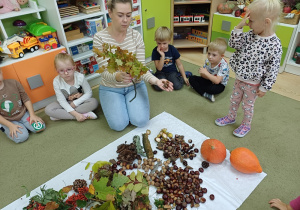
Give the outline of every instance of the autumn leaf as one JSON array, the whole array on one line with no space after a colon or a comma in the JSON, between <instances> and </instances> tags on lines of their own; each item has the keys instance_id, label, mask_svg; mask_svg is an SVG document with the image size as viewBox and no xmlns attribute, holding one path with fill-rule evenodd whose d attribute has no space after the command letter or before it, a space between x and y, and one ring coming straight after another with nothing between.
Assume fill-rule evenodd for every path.
<instances>
[{"instance_id":1,"label":"autumn leaf","mask_svg":"<svg viewBox=\"0 0 300 210\"><path fill-rule=\"evenodd\" d=\"M105 165L111 165L111 163L106 161L97 161L92 167L93 172L97 173L99 168L103 167Z\"/></svg>"},{"instance_id":2,"label":"autumn leaf","mask_svg":"<svg viewBox=\"0 0 300 210\"><path fill-rule=\"evenodd\" d=\"M110 201L106 202L103 204L98 208L92 208L95 210L115 210L115 208L112 202L113 201Z\"/></svg>"},{"instance_id":3,"label":"autumn leaf","mask_svg":"<svg viewBox=\"0 0 300 210\"><path fill-rule=\"evenodd\" d=\"M149 194L149 187L147 186L148 187L144 187L141 191L142 194L147 195Z\"/></svg>"},{"instance_id":4,"label":"autumn leaf","mask_svg":"<svg viewBox=\"0 0 300 210\"><path fill-rule=\"evenodd\" d=\"M109 201L114 201L115 200L114 195L109 194L106 196L106 200Z\"/></svg>"},{"instance_id":5,"label":"autumn leaf","mask_svg":"<svg viewBox=\"0 0 300 210\"><path fill-rule=\"evenodd\" d=\"M132 191L134 186L133 183L129 183L127 187L128 190Z\"/></svg>"},{"instance_id":6,"label":"autumn leaf","mask_svg":"<svg viewBox=\"0 0 300 210\"><path fill-rule=\"evenodd\" d=\"M95 189L95 193L98 198L105 201L108 194L115 195L115 189L113 187L109 186L107 186L108 178L106 177L102 177L99 181L95 180L93 181L93 185Z\"/></svg>"},{"instance_id":7,"label":"autumn leaf","mask_svg":"<svg viewBox=\"0 0 300 210\"><path fill-rule=\"evenodd\" d=\"M45 210L54 210L59 208L59 204L55 203L57 202L52 201L50 202L48 202L45 207Z\"/></svg>"},{"instance_id":8,"label":"autumn leaf","mask_svg":"<svg viewBox=\"0 0 300 210\"><path fill-rule=\"evenodd\" d=\"M137 171L136 179L140 182L142 182L143 178L143 173L138 170Z\"/></svg>"},{"instance_id":9,"label":"autumn leaf","mask_svg":"<svg viewBox=\"0 0 300 210\"><path fill-rule=\"evenodd\" d=\"M135 172L132 172L130 175L130 180L135 181Z\"/></svg>"},{"instance_id":10,"label":"autumn leaf","mask_svg":"<svg viewBox=\"0 0 300 210\"><path fill-rule=\"evenodd\" d=\"M121 194L125 191L126 187L124 184L123 186L119 188L119 189L121 193ZM119 192L119 194L120 194L120 193Z\"/></svg>"},{"instance_id":11,"label":"autumn leaf","mask_svg":"<svg viewBox=\"0 0 300 210\"><path fill-rule=\"evenodd\" d=\"M90 162L86 165L85 170L87 170L89 168L90 164Z\"/></svg>"},{"instance_id":12,"label":"autumn leaf","mask_svg":"<svg viewBox=\"0 0 300 210\"><path fill-rule=\"evenodd\" d=\"M74 185L68 185L70 186L63 187L62 190L63 193L67 193L72 190L73 186Z\"/></svg>"},{"instance_id":13,"label":"autumn leaf","mask_svg":"<svg viewBox=\"0 0 300 210\"><path fill-rule=\"evenodd\" d=\"M95 195L95 189L93 185L91 183L89 186L89 191L88 192L93 195Z\"/></svg>"},{"instance_id":14,"label":"autumn leaf","mask_svg":"<svg viewBox=\"0 0 300 210\"><path fill-rule=\"evenodd\" d=\"M113 179L111 183L111 186L117 189L118 188L122 186L126 183L129 182L129 178L126 176L122 175L118 173L115 173L113 177Z\"/></svg>"},{"instance_id":15,"label":"autumn leaf","mask_svg":"<svg viewBox=\"0 0 300 210\"><path fill-rule=\"evenodd\" d=\"M142 188L143 187L142 183L137 183L139 184L135 184L133 188L133 189L135 192L139 192Z\"/></svg>"}]
</instances>

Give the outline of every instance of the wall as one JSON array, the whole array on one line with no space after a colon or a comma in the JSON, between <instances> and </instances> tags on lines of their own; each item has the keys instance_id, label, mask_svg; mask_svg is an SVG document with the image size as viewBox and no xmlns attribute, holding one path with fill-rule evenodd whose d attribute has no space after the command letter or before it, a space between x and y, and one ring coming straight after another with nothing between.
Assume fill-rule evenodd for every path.
<instances>
[{"instance_id":1,"label":"wall","mask_svg":"<svg viewBox=\"0 0 300 210\"><path fill-rule=\"evenodd\" d=\"M171 21L170 14L171 10L170 3L171 5L171 0L141 0L142 6L142 14L143 28L143 32L145 47L146 51L145 49L146 58L147 58L151 57L153 48L156 46L156 42L154 40L154 35L157 28L161 26L165 26L170 27L171 25ZM155 27L150 29L147 29L147 19L151 18L154 17L155 19Z\"/></svg>"}]
</instances>

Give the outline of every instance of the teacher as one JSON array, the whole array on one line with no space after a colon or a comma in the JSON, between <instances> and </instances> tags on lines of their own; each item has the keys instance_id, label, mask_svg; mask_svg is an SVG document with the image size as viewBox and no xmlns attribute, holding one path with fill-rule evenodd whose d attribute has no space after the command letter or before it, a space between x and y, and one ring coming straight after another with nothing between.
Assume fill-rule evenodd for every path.
<instances>
[{"instance_id":1,"label":"teacher","mask_svg":"<svg viewBox=\"0 0 300 210\"><path fill-rule=\"evenodd\" d=\"M129 123L138 127L145 127L150 117L150 108L147 88L145 82L149 82L150 84L159 86L162 90L173 91L173 85L170 81L168 87L164 87L163 81L167 81L163 79L160 80L153 75L148 71L146 74L142 75L140 79L136 81L136 98L130 102L135 94L134 86L130 75L124 72L118 71L114 73L110 73L106 70L101 75L101 79L99 89L99 97L101 106L105 117L111 129L118 131L121 131L125 129ZM128 28L131 22L132 10L132 0L109 0L107 3L109 16L111 19L111 25L94 35L93 46L101 51L102 51L102 44L107 43L111 45L119 46L123 50L127 50L133 53L141 63L145 64L145 47L142 37L138 31ZM104 59L98 57L97 61L100 66L107 66L107 62L108 58Z\"/></svg>"}]
</instances>

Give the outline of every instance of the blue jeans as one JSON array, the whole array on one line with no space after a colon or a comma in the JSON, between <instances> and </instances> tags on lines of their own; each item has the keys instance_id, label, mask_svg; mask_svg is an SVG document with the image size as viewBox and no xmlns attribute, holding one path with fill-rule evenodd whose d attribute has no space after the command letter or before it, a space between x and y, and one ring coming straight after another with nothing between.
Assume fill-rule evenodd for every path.
<instances>
[{"instance_id":1,"label":"blue jeans","mask_svg":"<svg viewBox=\"0 0 300 210\"><path fill-rule=\"evenodd\" d=\"M10 133L9 128L3 125L2 126L3 130L4 128L4 133L5 133L7 137L16 143L20 143L25 141L28 139L29 135L29 134L28 130L34 133L36 133L36 131L32 125L27 121L27 117L28 119L30 117L28 111L27 111L19 121L10 121L14 124L23 127L18 129L22 132L22 134L18 132L17 133L18 137L13 136L15 137L13 139L10 135ZM46 128L44 123L44 128Z\"/></svg>"},{"instance_id":2,"label":"blue jeans","mask_svg":"<svg viewBox=\"0 0 300 210\"><path fill-rule=\"evenodd\" d=\"M99 97L101 106L105 117L111 129L118 131L121 131L125 129L129 123L138 127L144 127L148 122L150 118L150 107L146 84L143 81L136 84L136 92L137 90L136 98L130 102L130 100L134 97L135 93L133 85L129 87L123 88L113 88L100 85L99 90Z\"/></svg>"}]
</instances>

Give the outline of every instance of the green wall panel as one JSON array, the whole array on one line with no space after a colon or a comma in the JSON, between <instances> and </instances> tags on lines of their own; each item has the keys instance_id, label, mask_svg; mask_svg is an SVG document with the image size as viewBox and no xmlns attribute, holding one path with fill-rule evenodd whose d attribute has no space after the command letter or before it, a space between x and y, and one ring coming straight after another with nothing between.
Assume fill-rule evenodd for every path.
<instances>
[{"instance_id":1,"label":"green wall panel","mask_svg":"<svg viewBox=\"0 0 300 210\"><path fill-rule=\"evenodd\" d=\"M156 46L156 42L154 41L154 37L156 29L161 26L165 26L170 27L171 25L171 13L170 9L171 0L143 0L141 1L142 5L142 11L143 31L143 35L145 46L145 56L146 58L151 57L153 48ZM147 19L151 18L154 17L155 19L155 27L150 29L147 29Z\"/></svg>"},{"instance_id":2,"label":"green wall panel","mask_svg":"<svg viewBox=\"0 0 300 210\"><path fill-rule=\"evenodd\" d=\"M294 28L286 26L278 25L276 29L276 34L279 38L281 41L282 46L288 48L289 42L290 44L291 37L293 33Z\"/></svg>"},{"instance_id":3,"label":"green wall panel","mask_svg":"<svg viewBox=\"0 0 300 210\"><path fill-rule=\"evenodd\" d=\"M214 14L212 30L211 40L213 40L218 37L222 37L228 40L230 37L231 30L233 30L236 25L241 21L241 18L233 17L225 15L215 14ZM294 28L288 26L278 25L276 29L276 34L279 38L281 40L282 48L283 52L281 61L281 65L283 64L286 54L287 54L288 46L292 36ZM231 22L230 31L225 31L221 29L223 20L226 21ZM236 51L232 48L228 47L226 51L232 52ZM250 28L248 27L244 27L244 32L250 30Z\"/></svg>"},{"instance_id":4,"label":"green wall panel","mask_svg":"<svg viewBox=\"0 0 300 210\"><path fill-rule=\"evenodd\" d=\"M212 31L211 40L212 41L217 38L220 37L222 37L228 40L229 40L230 36L231 35L221 33L219 32ZM281 61L281 65L282 65L285 57L287 53L288 48L286 47L282 47L283 52ZM228 46L227 49L227 51L232 52L233 52L236 50Z\"/></svg>"},{"instance_id":5,"label":"green wall panel","mask_svg":"<svg viewBox=\"0 0 300 210\"><path fill-rule=\"evenodd\" d=\"M230 35L231 32L234 28L241 20L241 18L234 17L225 15L215 14L214 15L213 22L212 31ZM282 46L287 48L289 44L294 28L294 27L285 26L281 25L278 25L276 29L276 35L278 36L281 41ZM225 31L221 29L223 20L226 21L231 22L231 24L230 31ZM250 28L246 26L243 30L245 32L250 30Z\"/></svg>"}]
</instances>

